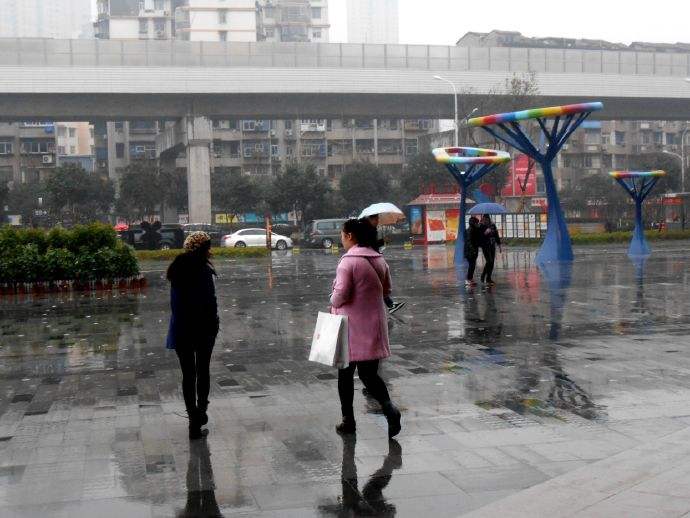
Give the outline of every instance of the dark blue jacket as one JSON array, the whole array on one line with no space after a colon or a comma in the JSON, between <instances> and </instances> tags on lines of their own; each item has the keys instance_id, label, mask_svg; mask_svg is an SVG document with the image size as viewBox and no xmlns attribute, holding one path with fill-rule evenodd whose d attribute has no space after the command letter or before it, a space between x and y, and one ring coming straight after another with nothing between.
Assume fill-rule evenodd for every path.
<instances>
[{"instance_id":1,"label":"dark blue jacket","mask_svg":"<svg viewBox=\"0 0 690 518\"><path fill-rule=\"evenodd\" d=\"M179 256L172 264L169 274L171 285L170 299L171 315L166 345L167 349L175 349L179 347L195 347L206 344L215 337L218 331L219 323L214 281L215 272L209 264L195 265Z\"/></svg>"}]
</instances>

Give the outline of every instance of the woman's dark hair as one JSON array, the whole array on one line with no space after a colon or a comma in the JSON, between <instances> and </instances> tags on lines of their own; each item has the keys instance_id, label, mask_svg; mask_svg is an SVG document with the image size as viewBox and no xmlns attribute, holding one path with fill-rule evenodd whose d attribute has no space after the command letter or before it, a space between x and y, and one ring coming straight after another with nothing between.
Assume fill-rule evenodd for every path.
<instances>
[{"instance_id":1,"label":"woman's dark hair","mask_svg":"<svg viewBox=\"0 0 690 518\"><path fill-rule=\"evenodd\" d=\"M185 252L177 256L168 267L167 272L167 280L171 281L183 279L195 274L208 265L212 272L215 276L215 271L208 257L208 253L211 247L211 241L206 241L198 248L194 250Z\"/></svg>"},{"instance_id":2,"label":"woman's dark hair","mask_svg":"<svg viewBox=\"0 0 690 518\"><path fill-rule=\"evenodd\" d=\"M472 216L471 218L470 216L469 223L471 225L477 225L479 224L479 220L476 216Z\"/></svg>"},{"instance_id":3,"label":"woman's dark hair","mask_svg":"<svg viewBox=\"0 0 690 518\"><path fill-rule=\"evenodd\" d=\"M367 219L363 218L364 219L350 219L345 222L343 226L343 231L352 235L359 246L371 248L378 251L377 231Z\"/></svg>"}]
</instances>

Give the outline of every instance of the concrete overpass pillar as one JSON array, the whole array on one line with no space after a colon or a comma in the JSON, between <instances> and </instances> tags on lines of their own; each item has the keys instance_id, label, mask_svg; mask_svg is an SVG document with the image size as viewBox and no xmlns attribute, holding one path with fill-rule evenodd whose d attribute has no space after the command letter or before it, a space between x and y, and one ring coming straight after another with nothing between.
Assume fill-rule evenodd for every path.
<instances>
[{"instance_id":1,"label":"concrete overpass pillar","mask_svg":"<svg viewBox=\"0 0 690 518\"><path fill-rule=\"evenodd\" d=\"M210 150L212 139L212 130L211 121L205 117L187 117L183 119L186 136L185 140L186 150L189 219L189 223L212 223L210 179L211 169L211 159Z\"/></svg>"}]
</instances>

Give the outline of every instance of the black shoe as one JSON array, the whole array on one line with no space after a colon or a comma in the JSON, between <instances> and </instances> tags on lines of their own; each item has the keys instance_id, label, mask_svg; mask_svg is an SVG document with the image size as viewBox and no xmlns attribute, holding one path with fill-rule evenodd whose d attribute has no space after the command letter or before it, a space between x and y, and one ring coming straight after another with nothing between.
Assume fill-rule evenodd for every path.
<instances>
[{"instance_id":1,"label":"black shoe","mask_svg":"<svg viewBox=\"0 0 690 518\"><path fill-rule=\"evenodd\" d=\"M389 309L389 314L393 314L406 305L406 302L395 302Z\"/></svg>"},{"instance_id":2,"label":"black shoe","mask_svg":"<svg viewBox=\"0 0 690 518\"><path fill-rule=\"evenodd\" d=\"M387 456L384 462L384 469L394 470L395 469L400 469L402 466L402 449L400 444L394 439L389 439L389 451Z\"/></svg>"},{"instance_id":3,"label":"black shoe","mask_svg":"<svg viewBox=\"0 0 690 518\"><path fill-rule=\"evenodd\" d=\"M353 417L343 417L342 422L335 427L337 433L342 435L351 434L356 434L356 423Z\"/></svg>"},{"instance_id":4,"label":"black shoe","mask_svg":"<svg viewBox=\"0 0 690 518\"><path fill-rule=\"evenodd\" d=\"M383 405L383 412L387 420L388 424L388 433L389 439L394 437L400 433L401 429L401 413L393 403L389 401Z\"/></svg>"}]
</instances>

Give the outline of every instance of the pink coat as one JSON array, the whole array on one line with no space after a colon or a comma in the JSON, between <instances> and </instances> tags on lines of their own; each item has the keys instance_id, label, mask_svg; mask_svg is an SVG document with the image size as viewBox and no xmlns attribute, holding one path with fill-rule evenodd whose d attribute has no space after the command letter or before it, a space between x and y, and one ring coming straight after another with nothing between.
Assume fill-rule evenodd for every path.
<instances>
[{"instance_id":1,"label":"pink coat","mask_svg":"<svg viewBox=\"0 0 690 518\"><path fill-rule=\"evenodd\" d=\"M331 297L332 313L348 316L349 346L349 358L351 362L362 361L386 358L390 356L388 333L387 314L383 297L391 293L391 280L389 268L383 256L370 248L354 246L340 259Z\"/></svg>"}]
</instances>

